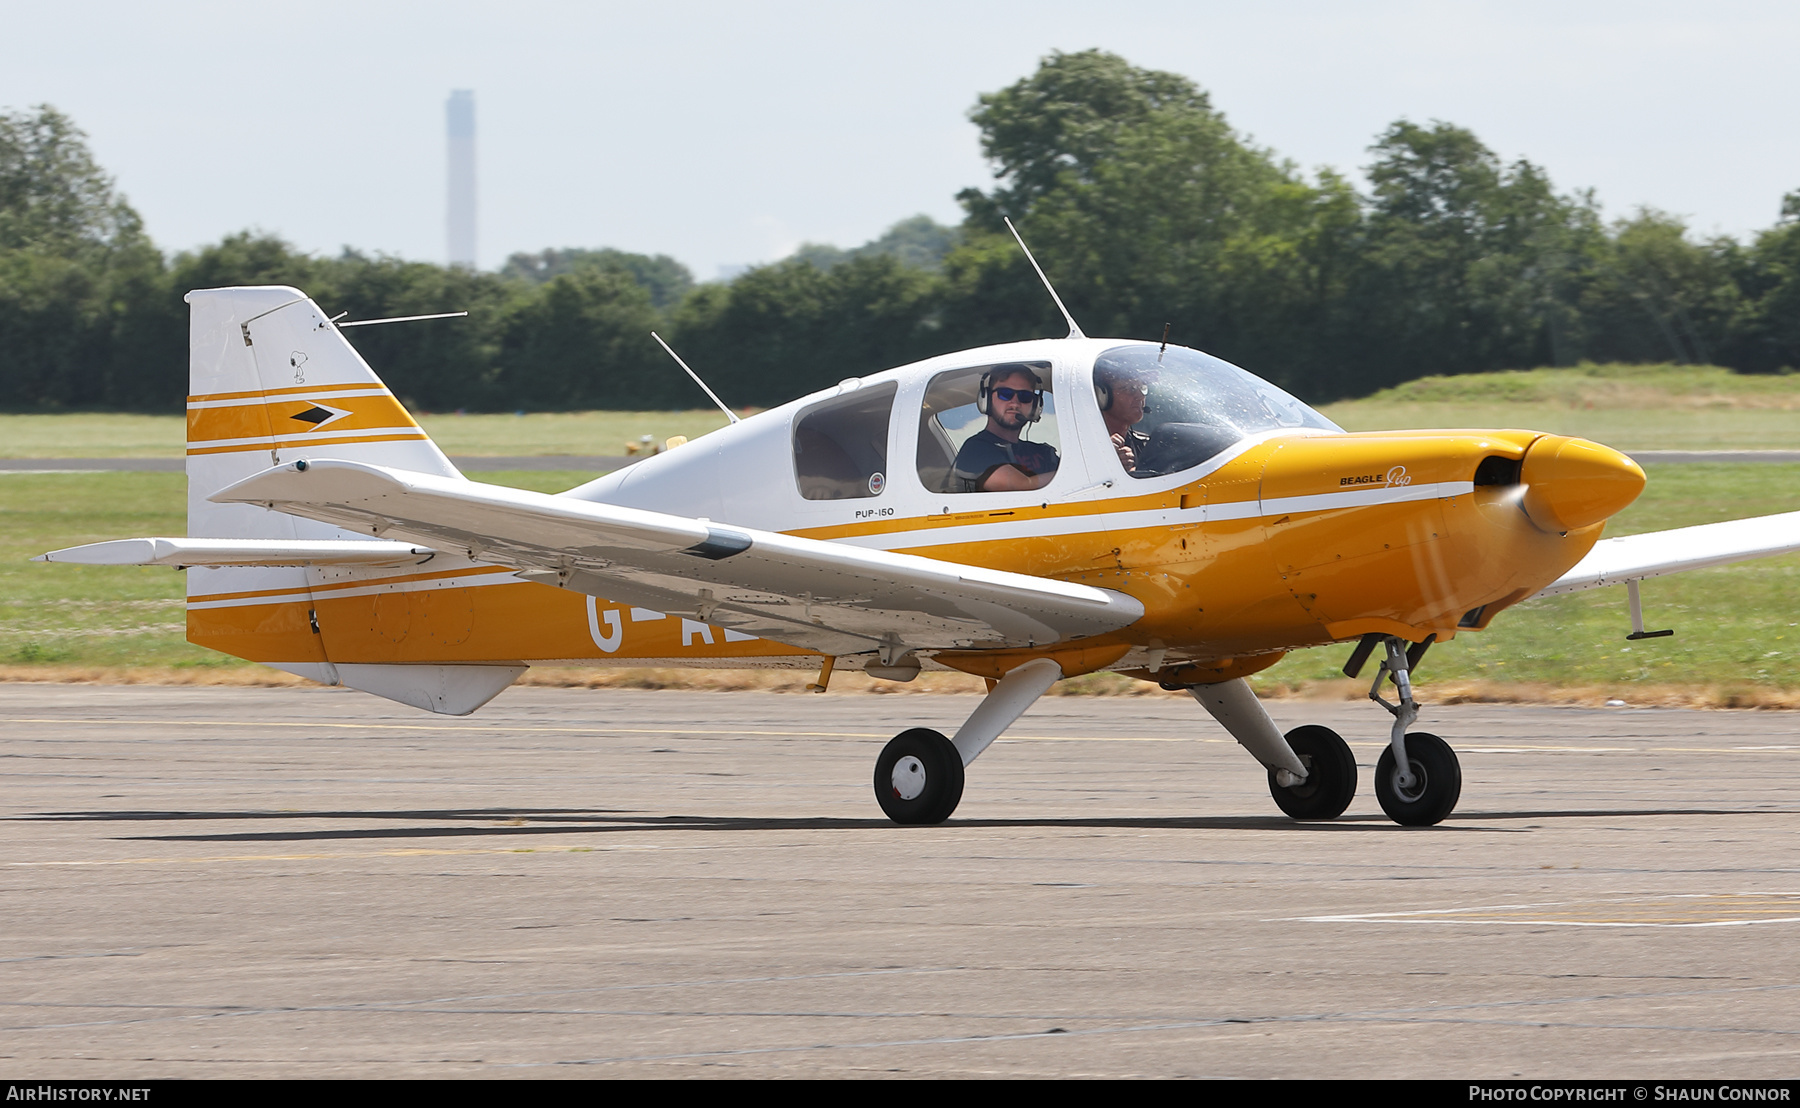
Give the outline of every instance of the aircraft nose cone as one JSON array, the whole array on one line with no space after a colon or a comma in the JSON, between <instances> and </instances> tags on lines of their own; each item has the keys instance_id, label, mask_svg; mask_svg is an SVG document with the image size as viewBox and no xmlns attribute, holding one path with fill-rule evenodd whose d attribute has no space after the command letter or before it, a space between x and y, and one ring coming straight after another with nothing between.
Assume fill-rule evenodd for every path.
<instances>
[{"instance_id":1,"label":"aircraft nose cone","mask_svg":"<svg viewBox=\"0 0 1800 1108\"><path fill-rule=\"evenodd\" d=\"M1533 524L1547 532L1562 532L1583 528L1607 519L1632 503L1644 488L1646 477L1640 465L1617 450L1584 439L1561 436L1546 436L1531 444L1523 459L1520 480L1527 488L1521 505Z\"/></svg>"}]
</instances>

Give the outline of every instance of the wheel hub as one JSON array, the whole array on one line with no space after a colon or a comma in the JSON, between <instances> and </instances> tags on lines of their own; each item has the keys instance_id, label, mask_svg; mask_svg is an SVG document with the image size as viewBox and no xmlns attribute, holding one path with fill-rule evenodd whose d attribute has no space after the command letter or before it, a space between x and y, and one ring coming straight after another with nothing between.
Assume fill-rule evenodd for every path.
<instances>
[{"instance_id":1,"label":"wheel hub","mask_svg":"<svg viewBox=\"0 0 1800 1108\"><path fill-rule=\"evenodd\" d=\"M1319 788L1317 777L1313 772L1314 768L1314 760L1311 754L1298 754L1299 759L1307 772L1307 776L1286 787L1297 796L1305 798L1310 798L1318 792Z\"/></svg>"},{"instance_id":2,"label":"wheel hub","mask_svg":"<svg viewBox=\"0 0 1800 1108\"><path fill-rule=\"evenodd\" d=\"M917 756L908 755L899 759L892 770L891 779L894 794L899 800L908 801L916 799L925 789L927 777L924 766Z\"/></svg>"},{"instance_id":3,"label":"wheel hub","mask_svg":"<svg viewBox=\"0 0 1800 1108\"><path fill-rule=\"evenodd\" d=\"M1426 793L1428 782L1424 767L1415 763L1411 766L1412 772L1409 774L1396 771L1393 776L1394 791L1400 798L1409 803L1414 803L1420 800Z\"/></svg>"}]
</instances>

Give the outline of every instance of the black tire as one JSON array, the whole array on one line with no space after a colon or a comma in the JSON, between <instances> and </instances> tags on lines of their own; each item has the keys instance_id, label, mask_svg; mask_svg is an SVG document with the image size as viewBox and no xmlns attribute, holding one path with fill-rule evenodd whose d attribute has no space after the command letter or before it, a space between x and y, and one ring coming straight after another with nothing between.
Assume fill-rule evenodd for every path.
<instances>
[{"instance_id":1,"label":"black tire","mask_svg":"<svg viewBox=\"0 0 1800 1108\"><path fill-rule=\"evenodd\" d=\"M1452 749L1439 736L1415 731L1405 736L1407 757L1414 774L1419 779L1413 788L1403 791L1396 786L1397 767L1391 746L1384 750L1376 766L1375 791L1382 809L1397 823L1407 826L1428 826L1438 824L1452 812L1459 798L1462 780L1458 759Z\"/></svg>"},{"instance_id":2,"label":"black tire","mask_svg":"<svg viewBox=\"0 0 1800 1108\"><path fill-rule=\"evenodd\" d=\"M1286 739L1310 773L1307 779L1296 786L1286 787L1277 784L1275 769L1268 770L1270 794L1282 811L1296 820L1329 820L1341 815L1354 797L1357 780L1357 767L1353 753L1339 734L1324 726L1306 725L1287 732Z\"/></svg>"},{"instance_id":3,"label":"black tire","mask_svg":"<svg viewBox=\"0 0 1800 1108\"><path fill-rule=\"evenodd\" d=\"M878 803L891 820L904 825L928 825L940 823L949 817L959 803L964 789L965 773L960 754L948 738L934 729L916 728L901 733L887 744L876 763L873 784Z\"/></svg>"}]
</instances>

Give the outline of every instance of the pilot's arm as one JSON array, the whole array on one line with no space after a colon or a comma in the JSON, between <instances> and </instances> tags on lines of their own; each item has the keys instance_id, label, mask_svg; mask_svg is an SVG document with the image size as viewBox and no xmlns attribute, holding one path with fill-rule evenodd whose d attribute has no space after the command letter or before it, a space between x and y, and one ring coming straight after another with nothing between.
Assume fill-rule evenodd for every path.
<instances>
[{"instance_id":1,"label":"pilot's arm","mask_svg":"<svg viewBox=\"0 0 1800 1108\"><path fill-rule=\"evenodd\" d=\"M1060 460L1053 447L1040 443L1022 443L1009 446L992 435L979 434L966 442L956 458L954 472L966 491L1024 491L1044 487L1053 479Z\"/></svg>"},{"instance_id":2,"label":"pilot's arm","mask_svg":"<svg viewBox=\"0 0 1800 1108\"><path fill-rule=\"evenodd\" d=\"M1124 469L1128 472L1134 472L1137 466L1136 452L1124 433L1116 433L1111 436L1111 442Z\"/></svg>"},{"instance_id":3,"label":"pilot's arm","mask_svg":"<svg viewBox=\"0 0 1800 1108\"><path fill-rule=\"evenodd\" d=\"M1054 477L1054 471L1032 475L1027 474L1015 465L1008 464L994 467L978 484L979 491L1022 491L1040 488L1048 484Z\"/></svg>"},{"instance_id":4,"label":"pilot's arm","mask_svg":"<svg viewBox=\"0 0 1800 1108\"><path fill-rule=\"evenodd\" d=\"M1045 443L1019 442L1013 444L999 460L1005 462L989 469L977 486L980 491L1027 491L1044 487L1052 481L1060 464L1060 457L1055 448Z\"/></svg>"},{"instance_id":5,"label":"pilot's arm","mask_svg":"<svg viewBox=\"0 0 1800 1108\"><path fill-rule=\"evenodd\" d=\"M1148 436L1132 427L1121 433L1116 433L1111 436L1111 442L1123 467L1127 472L1135 473L1144 460L1150 440Z\"/></svg>"}]
</instances>

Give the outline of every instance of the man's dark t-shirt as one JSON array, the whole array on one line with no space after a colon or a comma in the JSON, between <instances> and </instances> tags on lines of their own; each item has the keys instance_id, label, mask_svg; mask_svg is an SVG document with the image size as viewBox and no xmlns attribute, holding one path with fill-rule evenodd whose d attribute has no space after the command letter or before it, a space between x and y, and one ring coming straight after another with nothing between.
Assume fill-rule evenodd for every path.
<instances>
[{"instance_id":1,"label":"man's dark t-shirt","mask_svg":"<svg viewBox=\"0 0 1800 1108\"><path fill-rule=\"evenodd\" d=\"M1046 443L1025 441L1009 442L986 428L965 441L955 459L953 474L959 490L966 492L980 491L983 483L996 468L1005 465L1015 466L1029 476L1053 473L1061 463L1056 449Z\"/></svg>"}]
</instances>

